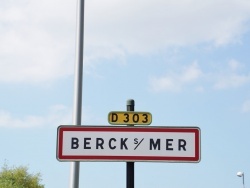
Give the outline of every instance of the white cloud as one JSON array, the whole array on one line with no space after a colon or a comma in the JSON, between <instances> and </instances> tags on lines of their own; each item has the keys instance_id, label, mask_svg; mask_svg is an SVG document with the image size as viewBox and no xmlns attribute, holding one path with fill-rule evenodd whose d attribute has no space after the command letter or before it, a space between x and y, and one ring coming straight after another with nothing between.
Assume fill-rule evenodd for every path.
<instances>
[{"instance_id":1,"label":"white cloud","mask_svg":"<svg viewBox=\"0 0 250 188\"><path fill-rule=\"evenodd\" d=\"M234 59L232 59L228 62L229 68L231 71L236 71L242 68L243 66L243 65L239 63L239 62Z\"/></svg>"},{"instance_id":2,"label":"white cloud","mask_svg":"<svg viewBox=\"0 0 250 188\"><path fill-rule=\"evenodd\" d=\"M54 105L49 107L48 111L46 114L38 115L31 115L31 114L23 116L18 117L14 114L8 111L1 109L0 110L0 129L1 127L10 128L26 128L47 127L57 127L60 125L72 125L73 121L72 122L73 116L72 109L66 106L60 104L58 105ZM105 124L105 122L103 122L103 117L99 117L88 107L84 107L86 108L83 108L81 120L82 124L86 125L99 124Z\"/></svg>"},{"instance_id":3,"label":"white cloud","mask_svg":"<svg viewBox=\"0 0 250 188\"><path fill-rule=\"evenodd\" d=\"M197 62L192 63L186 67L181 67L181 70L177 70L170 72L166 73L166 75L159 77L155 77L151 78L149 82L151 90L158 92L167 91L177 92L182 90L186 86L191 86L195 91L200 92L205 92L205 87L222 90L223 89L228 89L241 87L245 85L250 83L250 72L245 68L244 64L241 63L234 59L228 61L226 65L219 65L215 66L216 68L206 72L202 70ZM202 83L202 85L199 84Z\"/></svg>"},{"instance_id":4,"label":"white cloud","mask_svg":"<svg viewBox=\"0 0 250 188\"><path fill-rule=\"evenodd\" d=\"M175 1L175 0L136 1L130 0L92 0L85 2L85 66L101 58L117 58L122 59L129 54L136 54L147 55L171 46L185 46L194 45L202 43L211 43L215 45L224 45L232 42L236 42L240 39L241 35L249 29L247 23L250 17L250 1L246 0L208 0L204 1L188 0ZM50 81L73 74L74 63L75 45L76 1L68 0L45 0L41 1L29 0L22 1L14 0L2 0L0 10L0 82L10 83L15 82L29 82L33 83Z\"/></svg>"},{"instance_id":5,"label":"white cloud","mask_svg":"<svg viewBox=\"0 0 250 188\"><path fill-rule=\"evenodd\" d=\"M250 100L246 100L243 104L242 106L242 110L245 114L246 113L250 112Z\"/></svg>"},{"instance_id":6,"label":"white cloud","mask_svg":"<svg viewBox=\"0 0 250 188\"><path fill-rule=\"evenodd\" d=\"M235 74L232 74L228 75L223 75L218 78L218 80L215 85L215 88L218 89L234 88L239 87L245 84L250 82L250 75L241 75Z\"/></svg>"},{"instance_id":7,"label":"white cloud","mask_svg":"<svg viewBox=\"0 0 250 188\"><path fill-rule=\"evenodd\" d=\"M176 92L182 90L182 89L185 85L189 85L192 83L196 82L203 74L202 70L200 69L197 62L195 62L190 65L186 67L183 67L181 71L177 72L172 72L165 75L166 76L156 78L156 77L151 79L150 82L150 86L152 89L152 90L157 92L164 91L172 91ZM202 91L200 85L198 90L196 87L196 90Z\"/></svg>"},{"instance_id":8,"label":"white cloud","mask_svg":"<svg viewBox=\"0 0 250 188\"><path fill-rule=\"evenodd\" d=\"M235 60L231 60L228 62L228 66L222 71L213 76L216 80L215 81L214 88L218 89L222 89L235 88L239 87L248 83L250 83L250 72L246 73L241 72L241 68L244 66L237 61Z\"/></svg>"},{"instance_id":9,"label":"white cloud","mask_svg":"<svg viewBox=\"0 0 250 188\"><path fill-rule=\"evenodd\" d=\"M97 46L100 52L100 48L106 49L110 49L111 53L115 49L120 49L128 53L137 53L141 54L150 53L158 50L167 46L182 46L193 45L206 42L210 42L216 45L223 45L228 43L237 41L242 33L246 32L246 23L250 17L250 2L245 0L211 0L207 1L185 0L178 1L170 0L140 1L126 0L111 0L107 1L97 0L87 1L86 11L87 15L86 20L87 49L90 46Z\"/></svg>"},{"instance_id":10,"label":"white cloud","mask_svg":"<svg viewBox=\"0 0 250 188\"><path fill-rule=\"evenodd\" d=\"M28 115L24 117L19 118L15 117L9 112L2 110L0 110L0 127L17 128L28 128L35 127L54 126L58 126L62 124L69 124L71 123L72 115L70 109L62 105L55 105L51 107L50 108L48 114L43 116L33 115Z\"/></svg>"},{"instance_id":11,"label":"white cloud","mask_svg":"<svg viewBox=\"0 0 250 188\"><path fill-rule=\"evenodd\" d=\"M42 82L49 81L72 74L74 66L74 59L72 55L75 47L74 42L75 37L74 34L74 21L75 15L71 14L66 14L72 5L71 1L64 0L64 1L55 0L51 1L33 1L28 0L20 2L14 1L4 1L0 8L0 67L0 82L19 82L17 83L26 82Z\"/></svg>"}]
</instances>

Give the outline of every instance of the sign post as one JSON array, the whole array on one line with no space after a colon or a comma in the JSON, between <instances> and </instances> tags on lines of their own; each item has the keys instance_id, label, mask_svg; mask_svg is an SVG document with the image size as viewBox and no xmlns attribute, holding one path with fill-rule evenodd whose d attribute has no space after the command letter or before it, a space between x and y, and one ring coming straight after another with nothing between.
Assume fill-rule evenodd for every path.
<instances>
[{"instance_id":1,"label":"sign post","mask_svg":"<svg viewBox=\"0 0 250 188\"><path fill-rule=\"evenodd\" d=\"M127 187L128 188L134 188L134 162L127 162L126 165L126 172L127 182L126 180L127 184L126 183ZM127 111L134 111L134 109L135 103L133 99L129 99L131 100L127 100Z\"/></svg>"}]
</instances>

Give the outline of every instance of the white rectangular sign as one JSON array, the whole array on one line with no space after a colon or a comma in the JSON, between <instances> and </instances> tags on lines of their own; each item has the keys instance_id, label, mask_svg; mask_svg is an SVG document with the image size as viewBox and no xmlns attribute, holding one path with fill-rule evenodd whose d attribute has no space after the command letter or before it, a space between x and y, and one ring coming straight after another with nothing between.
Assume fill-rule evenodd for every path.
<instances>
[{"instance_id":1,"label":"white rectangular sign","mask_svg":"<svg viewBox=\"0 0 250 188\"><path fill-rule=\"evenodd\" d=\"M146 161L169 162L200 162L200 129L196 127L138 127L125 127L95 126L58 126L57 151L57 159L61 161Z\"/></svg>"}]
</instances>

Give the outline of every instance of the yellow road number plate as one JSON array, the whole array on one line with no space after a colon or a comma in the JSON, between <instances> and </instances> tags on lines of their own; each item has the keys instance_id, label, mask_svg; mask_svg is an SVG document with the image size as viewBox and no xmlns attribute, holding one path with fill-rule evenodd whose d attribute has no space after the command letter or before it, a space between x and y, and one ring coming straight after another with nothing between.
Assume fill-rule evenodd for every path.
<instances>
[{"instance_id":1,"label":"yellow road number plate","mask_svg":"<svg viewBox=\"0 0 250 188\"><path fill-rule=\"evenodd\" d=\"M151 124L152 120L152 116L151 113L147 112L143 112L127 111L113 111L108 114L108 121L110 124L119 125L147 125Z\"/></svg>"}]
</instances>

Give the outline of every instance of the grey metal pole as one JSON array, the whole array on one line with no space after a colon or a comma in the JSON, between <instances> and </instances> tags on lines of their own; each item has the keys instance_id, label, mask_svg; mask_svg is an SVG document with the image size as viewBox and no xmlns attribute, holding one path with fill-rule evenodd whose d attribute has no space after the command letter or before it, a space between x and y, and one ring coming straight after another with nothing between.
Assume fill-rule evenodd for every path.
<instances>
[{"instance_id":1,"label":"grey metal pole","mask_svg":"<svg viewBox=\"0 0 250 188\"><path fill-rule=\"evenodd\" d=\"M243 188L245 188L244 176L244 172L242 176L243 180Z\"/></svg>"},{"instance_id":2,"label":"grey metal pole","mask_svg":"<svg viewBox=\"0 0 250 188\"><path fill-rule=\"evenodd\" d=\"M82 102L82 88L83 68L83 54L84 34L84 0L78 0L77 7L77 22L76 43L76 52L75 73L74 93L73 120L73 125L75 125L80 126L81 124ZM79 178L80 166L80 162L71 162L70 180L70 184L69 187L72 188L79 188Z\"/></svg>"},{"instance_id":3,"label":"grey metal pole","mask_svg":"<svg viewBox=\"0 0 250 188\"><path fill-rule=\"evenodd\" d=\"M126 163L127 181L127 188L134 188L134 162L128 162ZM128 101L127 99L127 111L134 111L135 101L133 99L129 99Z\"/></svg>"}]
</instances>

